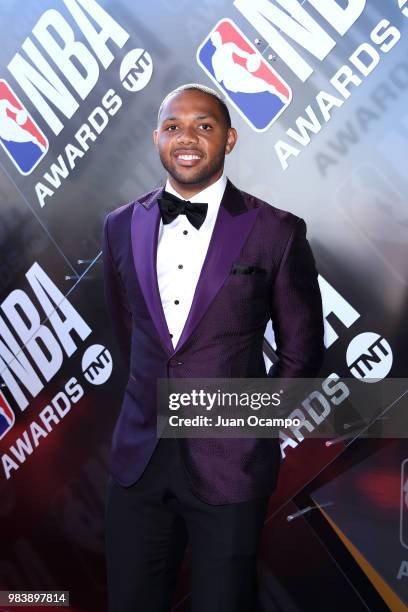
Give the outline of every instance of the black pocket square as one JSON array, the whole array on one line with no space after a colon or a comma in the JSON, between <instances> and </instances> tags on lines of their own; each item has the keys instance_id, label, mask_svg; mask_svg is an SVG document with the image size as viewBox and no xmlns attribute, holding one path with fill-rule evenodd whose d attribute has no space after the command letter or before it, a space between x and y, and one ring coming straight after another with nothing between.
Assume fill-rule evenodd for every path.
<instances>
[{"instance_id":1,"label":"black pocket square","mask_svg":"<svg viewBox=\"0 0 408 612\"><path fill-rule=\"evenodd\" d=\"M260 267L249 265L237 264L233 264L231 268L231 274L240 274L247 275L260 274L264 274L266 273L266 269Z\"/></svg>"}]
</instances>

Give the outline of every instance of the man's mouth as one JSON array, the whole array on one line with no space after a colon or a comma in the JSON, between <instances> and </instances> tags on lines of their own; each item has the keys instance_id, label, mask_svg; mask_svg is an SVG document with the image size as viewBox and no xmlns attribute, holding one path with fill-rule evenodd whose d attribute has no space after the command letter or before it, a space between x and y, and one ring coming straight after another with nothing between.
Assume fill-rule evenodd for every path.
<instances>
[{"instance_id":1,"label":"man's mouth","mask_svg":"<svg viewBox=\"0 0 408 612\"><path fill-rule=\"evenodd\" d=\"M194 166L198 164L202 158L202 155L197 152L193 151L188 152L186 151L176 151L174 156L178 164L186 167L190 167Z\"/></svg>"}]
</instances>

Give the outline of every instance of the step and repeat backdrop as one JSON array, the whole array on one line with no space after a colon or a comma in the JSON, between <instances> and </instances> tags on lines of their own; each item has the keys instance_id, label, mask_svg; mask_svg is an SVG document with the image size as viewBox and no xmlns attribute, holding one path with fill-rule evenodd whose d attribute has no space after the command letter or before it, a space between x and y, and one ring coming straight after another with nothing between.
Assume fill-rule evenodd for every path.
<instances>
[{"instance_id":1,"label":"step and repeat backdrop","mask_svg":"<svg viewBox=\"0 0 408 612\"><path fill-rule=\"evenodd\" d=\"M165 176L152 141L158 107L167 92L186 82L202 82L225 95L240 141L227 162L226 173L237 187L304 218L317 264L324 308L326 357L321 377L351 377L369 386L368 379L404 378L407 368L408 116L408 2L401 0L159 0L146 2L123 0L0 0L0 534L0 590L69 590L71 609L80 612L99 612L107 607L104 550L104 503L111 437L127 376L117 351L104 308L100 239L105 213L164 183ZM404 610L408 604L408 447L403 436L387 440L378 433L367 440L346 433L330 444L295 433L281 436L282 467L277 490L272 495L263 539L260 572L263 610L345 610ZM303 410L310 431L318 428L342 406L323 387L315 409ZM174 606L178 611L188 610L189 557L187 553ZM265 338L266 364L274 360L273 329L269 323ZM404 411L403 393L392 400L388 410ZM319 608L315 602L327 597L331 607Z\"/></svg>"}]
</instances>

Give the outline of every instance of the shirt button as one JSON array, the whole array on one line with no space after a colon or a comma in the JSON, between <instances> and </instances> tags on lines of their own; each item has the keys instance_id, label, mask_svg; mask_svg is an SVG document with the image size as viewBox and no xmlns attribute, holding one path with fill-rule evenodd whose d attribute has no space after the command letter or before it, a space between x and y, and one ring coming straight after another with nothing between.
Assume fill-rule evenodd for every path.
<instances>
[{"instance_id":1,"label":"shirt button","mask_svg":"<svg viewBox=\"0 0 408 612\"><path fill-rule=\"evenodd\" d=\"M173 338L173 334L170 333L170 337Z\"/></svg>"},{"instance_id":2,"label":"shirt button","mask_svg":"<svg viewBox=\"0 0 408 612\"><path fill-rule=\"evenodd\" d=\"M182 263L181 265L180 263L178 266L179 269L182 269L183 267Z\"/></svg>"},{"instance_id":3,"label":"shirt button","mask_svg":"<svg viewBox=\"0 0 408 612\"><path fill-rule=\"evenodd\" d=\"M189 234L188 233L188 230L184 230L183 233L185 235Z\"/></svg>"},{"instance_id":4,"label":"shirt button","mask_svg":"<svg viewBox=\"0 0 408 612\"><path fill-rule=\"evenodd\" d=\"M179 300L175 300L174 303L174 304L178 305L179 304Z\"/></svg>"}]
</instances>

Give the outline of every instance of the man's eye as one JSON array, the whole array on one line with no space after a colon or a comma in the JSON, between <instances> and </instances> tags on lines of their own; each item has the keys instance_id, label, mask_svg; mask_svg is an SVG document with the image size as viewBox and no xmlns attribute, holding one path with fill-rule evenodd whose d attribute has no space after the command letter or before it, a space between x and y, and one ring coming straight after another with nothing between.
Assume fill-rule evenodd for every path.
<instances>
[{"instance_id":1,"label":"man's eye","mask_svg":"<svg viewBox=\"0 0 408 612\"><path fill-rule=\"evenodd\" d=\"M164 129L167 131L174 131L175 128L176 130L177 126L173 124L168 126Z\"/></svg>"},{"instance_id":2,"label":"man's eye","mask_svg":"<svg viewBox=\"0 0 408 612\"><path fill-rule=\"evenodd\" d=\"M207 124L201 124L200 127L205 131L209 131L212 127L211 125Z\"/></svg>"}]
</instances>

